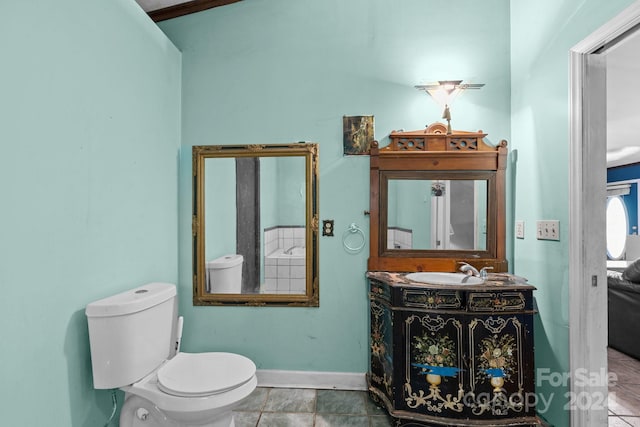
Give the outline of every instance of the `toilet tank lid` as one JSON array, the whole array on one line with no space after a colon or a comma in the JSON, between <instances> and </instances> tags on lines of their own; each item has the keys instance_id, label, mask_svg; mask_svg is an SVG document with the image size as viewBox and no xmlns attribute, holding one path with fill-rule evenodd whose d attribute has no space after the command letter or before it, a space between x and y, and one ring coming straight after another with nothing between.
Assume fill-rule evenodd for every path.
<instances>
[{"instance_id":1,"label":"toilet tank lid","mask_svg":"<svg viewBox=\"0 0 640 427\"><path fill-rule=\"evenodd\" d=\"M88 304L85 311L86 317L111 317L135 313L160 304L176 296L176 288L174 284L157 282L153 282Z\"/></svg>"},{"instance_id":2,"label":"toilet tank lid","mask_svg":"<svg viewBox=\"0 0 640 427\"><path fill-rule=\"evenodd\" d=\"M208 262L208 268L230 268L235 266L243 262L243 255L239 254L233 254L231 255L226 255L213 260Z\"/></svg>"}]
</instances>

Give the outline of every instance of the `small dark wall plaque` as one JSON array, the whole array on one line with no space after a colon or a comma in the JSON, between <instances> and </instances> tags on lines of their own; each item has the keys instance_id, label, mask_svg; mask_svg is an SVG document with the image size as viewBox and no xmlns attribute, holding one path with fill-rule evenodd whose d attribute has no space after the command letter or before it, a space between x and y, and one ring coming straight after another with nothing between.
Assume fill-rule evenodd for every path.
<instances>
[{"instance_id":1,"label":"small dark wall plaque","mask_svg":"<svg viewBox=\"0 0 640 427\"><path fill-rule=\"evenodd\" d=\"M374 115L368 116L343 116L343 129L344 155L366 155L370 153L370 148L371 144L374 139Z\"/></svg>"}]
</instances>

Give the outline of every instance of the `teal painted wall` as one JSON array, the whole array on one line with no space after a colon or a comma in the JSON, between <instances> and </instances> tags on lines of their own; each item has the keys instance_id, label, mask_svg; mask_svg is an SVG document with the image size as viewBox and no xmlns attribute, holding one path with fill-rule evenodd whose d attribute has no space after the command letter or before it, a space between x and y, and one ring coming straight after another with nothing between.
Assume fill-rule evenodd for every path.
<instances>
[{"instance_id":1,"label":"teal painted wall","mask_svg":"<svg viewBox=\"0 0 640 427\"><path fill-rule=\"evenodd\" d=\"M512 115L512 148L518 150L517 163L510 165L517 191L513 192L511 202L515 209L515 218L525 221L525 239L515 241L514 272L528 278L538 289L536 294L540 315L536 327L536 365L557 372L569 372L568 356L569 316L568 272L569 266L568 224L569 176L569 50L630 4L632 0L614 0L605 2L597 0L575 0L565 1L546 0L533 2L511 1ZM552 406L545 415L555 426L569 426L569 413L564 410L566 387L552 387L546 382L537 391L552 399ZM542 219L560 219L560 242L536 241L535 236L535 221Z\"/></svg>"},{"instance_id":2,"label":"teal painted wall","mask_svg":"<svg viewBox=\"0 0 640 427\"><path fill-rule=\"evenodd\" d=\"M291 157L283 157L277 159L277 187L273 189L275 192L262 193L261 199L267 199L274 196L278 209L278 225L285 226L305 226L305 202L306 198L305 175L305 159L297 156Z\"/></svg>"},{"instance_id":3,"label":"teal painted wall","mask_svg":"<svg viewBox=\"0 0 640 427\"><path fill-rule=\"evenodd\" d=\"M375 115L375 137L387 145L389 132L395 129L419 129L441 118L442 110L425 94L412 87L422 82L455 77L487 84L482 90L464 93L452 106L453 128L465 130L485 130L493 143L510 138L509 2L505 0L404 0L400 3L383 0L248 0L160 23L161 28L183 53L183 122L179 188L180 200L179 251L181 312L185 317L184 350L189 351L227 350L250 356L260 369L365 372L368 364L367 293L365 277L368 245L359 254L349 254L342 246L342 235L353 221L368 235L369 219L362 213L369 208L369 160L367 156L343 157L342 115ZM293 142L304 140L320 143L320 219L335 219L336 237L320 238L320 308L194 307L191 302L191 146L206 144L260 144ZM455 17L454 25L444 17Z\"/></svg>"},{"instance_id":4,"label":"teal painted wall","mask_svg":"<svg viewBox=\"0 0 640 427\"><path fill-rule=\"evenodd\" d=\"M0 204L0 310L3 326L0 363L0 425L29 427L56 426L91 427L103 425L112 411L109 391L93 391L85 306L92 301L153 280L177 281L177 173L180 138L180 53L132 0L95 1L63 0L27 2L0 2L0 43L3 47L0 86Z\"/></svg>"},{"instance_id":5,"label":"teal painted wall","mask_svg":"<svg viewBox=\"0 0 640 427\"><path fill-rule=\"evenodd\" d=\"M206 214L205 221L205 261L211 261L237 252L236 239L236 166L235 158L210 158L205 160L205 188L209 189L209 197L205 197L204 204Z\"/></svg>"},{"instance_id":6,"label":"teal painted wall","mask_svg":"<svg viewBox=\"0 0 640 427\"><path fill-rule=\"evenodd\" d=\"M426 249L431 248L432 231L431 226L432 205L433 201L431 194L431 180L390 180L389 187L389 192L392 196L388 202L389 220L389 225L404 228L412 231L412 247L415 249ZM394 204L392 198L396 199Z\"/></svg>"}]
</instances>

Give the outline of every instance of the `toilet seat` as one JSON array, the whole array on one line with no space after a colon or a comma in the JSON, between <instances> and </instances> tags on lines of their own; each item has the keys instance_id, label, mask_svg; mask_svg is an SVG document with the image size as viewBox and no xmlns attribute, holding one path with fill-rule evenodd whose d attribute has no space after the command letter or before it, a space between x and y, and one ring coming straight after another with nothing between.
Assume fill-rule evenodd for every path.
<instances>
[{"instance_id":1,"label":"toilet seat","mask_svg":"<svg viewBox=\"0 0 640 427\"><path fill-rule=\"evenodd\" d=\"M217 352L207 353L179 353L173 358L164 364L157 372L157 385L159 389L168 394L181 397L202 397L225 392L241 386L251 380L255 376L256 366L250 359L237 354Z\"/></svg>"}]
</instances>

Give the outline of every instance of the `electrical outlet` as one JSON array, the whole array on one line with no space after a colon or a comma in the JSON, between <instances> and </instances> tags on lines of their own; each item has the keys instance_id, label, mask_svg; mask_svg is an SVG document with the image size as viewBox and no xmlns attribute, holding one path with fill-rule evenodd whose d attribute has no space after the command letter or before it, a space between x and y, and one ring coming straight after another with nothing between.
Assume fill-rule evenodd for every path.
<instances>
[{"instance_id":1,"label":"electrical outlet","mask_svg":"<svg viewBox=\"0 0 640 427\"><path fill-rule=\"evenodd\" d=\"M334 220L332 219L330 220L323 220L322 235L325 236L334 236Z\"/></svg>"},{"instance_id":2,"label":"electrical outlet","mask_svg":"<svg viewBox=\"0 0 640 427\"><path fill-rule=\"evenodd\" d=\"M538 240L547 240L560 241L559 231L560 232L558 220L546 220L542 221L537 221L536 236Z\"/></svg>"},{"instance_id":3,"label":"electrical outlet","mask_svg":"<svg viewBox=\"0 0 640 427\"><path fill-rule=\"evenodd\" d=\"M524 239L524 221L520 220L519 220L515 222L515 234L516 238L523 239Z\"/></svg>"}]
</instances>

